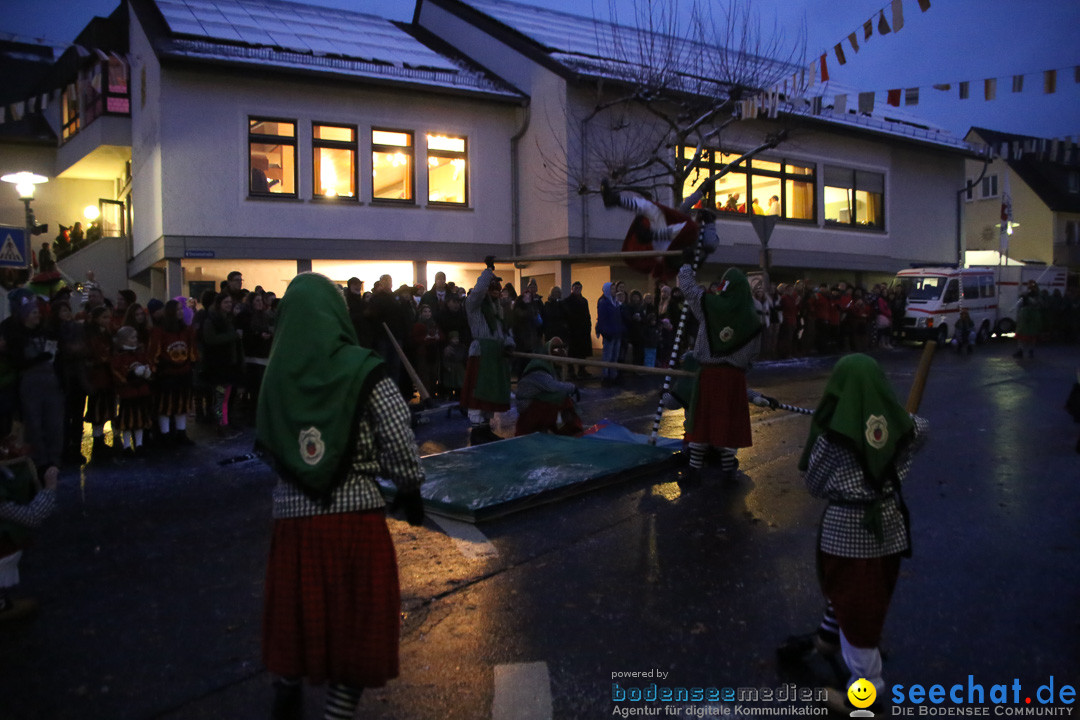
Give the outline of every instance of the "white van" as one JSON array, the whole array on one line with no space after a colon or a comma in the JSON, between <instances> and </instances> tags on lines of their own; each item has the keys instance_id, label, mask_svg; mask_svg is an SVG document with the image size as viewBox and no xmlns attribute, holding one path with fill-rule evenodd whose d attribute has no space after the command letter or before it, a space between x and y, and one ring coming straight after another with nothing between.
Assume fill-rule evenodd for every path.
<instances>
[{"instance_id":1,"label":"white van","mask_svg":"<svg viewBox=\"0 0 1080 720\"><path fill-rule=\"evenodd\" d=\"M962 269L945 266L905 269L898 273L896 279L906 290L905 314L900 330L901 338L907 340L936 340L940 344L947 342L959 316L961 305L968 311L976 330L977 343L985 342L997 328L998 304L995 271L990 268L972 268ZM961 281L963 288L963 303L960 296Z\"/></svg>"},{"instance_id":2,"label":"white van","mask_svg":"<svg viewBox=\"0 0 1080 720\"><path fill-rule=\"evenodd\" d=\"M993 334L1014 332L1021 287L1031 282L1037 283L1040 291L1066 290L1067 271L1063 268L1038 264L1003 266L975 266L963 269L951 266L922 267L901 270L895 280L904 286L906 293L906 310L900 332L902 339L915 340L936 339L940 345L948 341L962 307L968 311L977 333L977 342L983 343Z\"/></svg>"}]
</instances>

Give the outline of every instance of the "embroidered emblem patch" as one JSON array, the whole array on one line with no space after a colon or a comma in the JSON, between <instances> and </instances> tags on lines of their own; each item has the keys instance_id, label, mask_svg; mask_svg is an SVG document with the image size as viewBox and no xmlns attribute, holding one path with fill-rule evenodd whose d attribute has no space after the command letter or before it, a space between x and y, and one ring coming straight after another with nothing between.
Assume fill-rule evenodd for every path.
<instances>
[{"instance_id":1,"label":"embroidered emblem patch","mask_svg":"<svg viewBox=\"0 0 1080 720\"><path fill-rule=\"evenodd\" d=\"M884 416L870 415L866 422L866 427L865 436L869 445L875 449L881 449L888 441L888 428Z\"/></svg>"},{"instance_id":2,"label":"embroidered emblem patch","mask_svg":"<svg viewBox=\"0 0 1080 720\"><path fill-rule=\"evenodd\" d=\"M301 432L299 436L299 443L301 456L304 462L309 465L315 465L323 458L325 451L325 445L321 438L321 432L313 426Z\"/></svg>"},{"instance_id":3,"label":"embroidered emblem patch","mask_svg":"<svg viewBox=\"0 0 1080 720\"><path fill-rule=\"evenodd\" d=\"M727 326L720 331L718 335L719 339L723 342L727 342L731 340L734 336L735 332L733 328L729 326Z\"/></svg>"}]
</instances>

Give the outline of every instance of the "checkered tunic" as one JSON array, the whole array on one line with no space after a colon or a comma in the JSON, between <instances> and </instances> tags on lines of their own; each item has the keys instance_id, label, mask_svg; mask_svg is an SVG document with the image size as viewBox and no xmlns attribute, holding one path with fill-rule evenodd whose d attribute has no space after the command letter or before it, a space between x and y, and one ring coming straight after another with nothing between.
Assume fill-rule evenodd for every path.
<instances>
[{"instance_id":1,"label":"checkered tunic","mask_svg":"<svg viewBox=\"0 0 1080 720\"><path fill-rule=\"evenodd\" d=\"M886 480L881 494L876 493L867 481L857 457L849 449L831 441L826 434L822 434L817 440L812 450L804 480L811 495L830 501L822 520L819 547L820 551L833 555L852 558L870 558L887 556L905 551L909 546L908 534L904 524L894 483ZM897 477L902 485L909 473L914 453L927 438L928 421L912 414L915 424L914 439L898 456L896 464ZM879 543L872 532L862 525L864 513L871 503L882 497L882 522L885 542Z\"/></svg>"},{"instance_id":2,"label":"checkered tunic","mask_svg":"<svg viewBox=\"0 0 1080 720\"><path fill-rule=\"evenodd\" d=\"M311 499L296 487L280 479L273 492L273 515L275 519L301 517L378 509L385 504L375 480L376 476L390 480L402 491L418 488L424 478L411 425L409 412L395 384L388 378L383 378L374 387L358 422L356 445L347 480L334 491L332 502L327 506Z\"/></svg>"}]
</instances>

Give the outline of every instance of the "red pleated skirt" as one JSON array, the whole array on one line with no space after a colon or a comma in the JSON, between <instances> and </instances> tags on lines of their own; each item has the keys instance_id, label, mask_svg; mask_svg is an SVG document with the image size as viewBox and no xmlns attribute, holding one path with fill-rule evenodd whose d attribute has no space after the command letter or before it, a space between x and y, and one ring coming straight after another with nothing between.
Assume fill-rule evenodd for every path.
<instances>
[{"instance_id":1,"label":"red pleated skirt","mask_svg":"<svg viewBox=\"0 0 1080 720\"><path fill-rule=\"evenodd\" d=\"M747 397L747 389L744 371L728 365L701 365L698 393L692 431L685 433L686 442L705 443L715 447L743 448L752 446L751 429Z\"/></svg>"},{"instance_id":2,"label":"red pleated skirt","mask_svg":"<svg viewBox=\"0 0 1080 720\"><path fill-rule=\"evenodd\" d=\"M901 555L897 554L874 558L847 558L820 552L818 559L823 592L833 606L837 622L845 636L852 645L859 648L874 648L879 645L888 608L898 579Z\"/></svg>"},{"instance_id":3,"label":"red pleated skirt","mask_svg":"<svg viewBox=\"0 0 1080 720\"><path fill-rule=\"evenodd\" d=\"M354 687L380 687L399 674L400 593L395 552L382 510L275 520L266 579L263 630L263 661L270 673L291 678L304 678L316 685L329 681Z\"/></svg>"}]
</instances>

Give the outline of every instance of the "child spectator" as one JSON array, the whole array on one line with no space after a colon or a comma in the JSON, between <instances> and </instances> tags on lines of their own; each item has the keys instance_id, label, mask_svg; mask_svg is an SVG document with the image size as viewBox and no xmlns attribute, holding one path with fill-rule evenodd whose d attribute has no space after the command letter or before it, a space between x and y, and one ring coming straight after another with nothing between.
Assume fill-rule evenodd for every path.
<instances>
[{"instance_id":1,"label":"child spectator","mask_svg":"<svg viewBox=\"0 0 1080 720\"><path fill-rule=\"evenodd\" d=\"M47 467L43 474L43 487L39 486L35 465L28 457L22 457L28 449L9 436L0 452L6 459L0 465L0 622L24 618L36 611L37 603L29 598L16 599L11 596L11 590L20 583L18 566L31 529L36 527L53 512L55 505L55 493L59 471L55 465Z\"/></svg>"}]
</instances>

